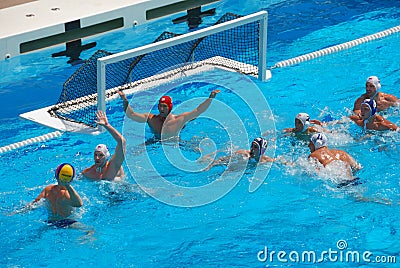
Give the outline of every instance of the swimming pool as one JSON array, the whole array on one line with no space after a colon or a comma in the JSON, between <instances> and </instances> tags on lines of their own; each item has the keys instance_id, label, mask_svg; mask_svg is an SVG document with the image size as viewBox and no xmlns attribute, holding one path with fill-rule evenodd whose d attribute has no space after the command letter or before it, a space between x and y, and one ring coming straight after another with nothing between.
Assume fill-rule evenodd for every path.
<instances>
[{"instance_id":1,"label":"swimming pool","mask_svg":"<svg viewBox=\"0 0 400 268\"><path fill-rule=\"evenodd\" d=\"M335 250L344 254L350 251L372 252L371 261L377 256L397 256L400 251L398 226L399 222L398 134L392 132L380 133L362 141L358 141L363 135L360 129L349 122L331 127L337 132L328 136L330 147L346 150L365 167L358 173L362 184L338 189L335 181L329 176L308 174L305 160L309 148L292 138L277 134L275 154L300 163L294 168L274 164L262 186L252 194L248 192L252 169L248 169L235 187L220 199L207 205L191 208L166 205L150 197L141 190L130 174L124 184L78 180L73 184L84 199L84 206L76 212L78 220L95 231L92 239L84 237L82 230L52 229L43 224L47 216L44 208L10 217L3 215L34 199L44 186L53 182L53 171L60 162L69 161L80 171L91 164L93 147L99 143L109 143L113 149L114 142L108 135L88 136L69 133L43 143L33 144L0 156L2 167L0 173L4 181L0 187L2 251L1 264L9 266L33 267L58 265L68 262L70 266L195 267L236 266L240 267L283 266L294 263L289 260L289 252L315 251L318 260L323 251ZM364 90L365 79L370 75L378 75L382 83L382 91L400 96L398 90L399 34L394 35L347 50L290 67L272 70L272 80L264 83L253 80L267 100L273 113L277 130L292 126L297 112L308 112L312 117L321 119L328 115L336 119L346 116L354 101ZM399 5L396 1L334 1L288 1L269 6L270 1L248 1L238 4L234 1L223 1L217 5L221 15L227 11L246 15L265 7L269 11L268 62L270 66L279 61L370 34L398 25ZM78 66L67 66L65 58L48 58L49 51L43 51L0 63L3 75L0 84L1 123L0 128L1 146L47 133L51 130L17 118L19 113L51 105L57 101L62 84ZM175 32L186 31L185 25L170 26L165 19L144 26L119 32L100 38L98 45L112 51L119 45L121 50L152 41L159 33L159 27L166 24ZM185 141L197 134L200 138L208 137L209 130L218 129L219 136L215 140L216 146L226 146L227 133L215 123L203 118L192 122L184 129ZM171 91L175 99L183 101L196 97L206 97L213 84L185 83ZM204 185L223 169L217 168L209 173L179 177L179 170L167 170L170 179L179 185L190 186ZM111 122L122 131L124 118L121 103L116 100L106 109ZM251 126L253 116L249 110L244 110L243 122L250 138L258 134ZM269 252L286 251L287 264L278 260L276 252L273 259L265 259L265 246ZM383 116L400 125L398 108L392 108ZM228 100L237 103L228 86L217 98L221 102ZM195 148L183 146L183 154L190 159L196 159L199 155ZM151 105L153 92L137 96L143 105ZM348 265L344 260L329 261L329 255L324 255L326 263L339 266ZM159 147L155 144L148 152L156 158ZM94 51L86 51L81 58L86 58ZM361 261L351 266L365 266L366 262ZM207 25L212 25L213 18L205 19ZM244 147L247 141L243 141L237 146Z\"/></svg>"}]
</instances>

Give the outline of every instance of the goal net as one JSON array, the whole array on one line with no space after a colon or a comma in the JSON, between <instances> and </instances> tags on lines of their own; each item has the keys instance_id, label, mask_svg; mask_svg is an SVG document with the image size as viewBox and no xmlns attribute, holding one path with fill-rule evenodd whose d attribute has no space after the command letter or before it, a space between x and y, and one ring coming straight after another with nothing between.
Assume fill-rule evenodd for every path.
<instances>
[{"instance_id":1,"label":"goal net","mask_svg":"<svg viewBox=\"0 0 400 268\"><path fill-rule=\"evenodd\" d=\"M246 16L241 16L230 13L225 14L211 27L201 29L182 35L169 32L162 33L152 44L115 54L100 49L88 60L65 82L57 104L37 112L20 115L23 117L51 127L67 131L95 133L97 126L95 122L97 110L105 110L105 102L118 96L117 90L126 90L127 94L133 93L140 85L140 90L156 86L164 81L174 79L183 73L198 72L208 68L222 68L257 77L262 80L266 79L268 75L266 68L266 44L267 12L263 11Z\"/></svg>"}]
</instances>

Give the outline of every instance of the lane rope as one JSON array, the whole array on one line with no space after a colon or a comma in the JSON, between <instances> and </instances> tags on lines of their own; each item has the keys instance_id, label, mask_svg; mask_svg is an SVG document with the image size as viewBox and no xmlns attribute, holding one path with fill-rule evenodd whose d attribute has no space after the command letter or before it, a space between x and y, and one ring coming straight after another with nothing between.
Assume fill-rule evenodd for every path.
<instances>
[{"instance_id":1,"label":"lane rope","mask_svg":"<svg viewBox=\"0 0 400 268\"><path fill-rule=\"evenodd\" d=\"M43 135L31 138L18 142L11 144L6 146L0 147L0 154L14 150L15 150L22 147L33 144L33 143L44 142L48 140L54 138L59 137L64 133L59 131L55 131Z\"/></svg>"}]
</instances>

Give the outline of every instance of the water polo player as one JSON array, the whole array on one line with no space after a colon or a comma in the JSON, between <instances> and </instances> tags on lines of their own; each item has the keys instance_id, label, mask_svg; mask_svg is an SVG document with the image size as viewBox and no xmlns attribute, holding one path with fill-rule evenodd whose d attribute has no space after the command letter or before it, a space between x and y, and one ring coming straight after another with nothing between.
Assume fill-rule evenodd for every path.
<instances>
[{"instance_id":1,"label":"water polo player","mask_svg":"<svg viewBox=\"0 0 400 268\"><path fill-rule=\"evenodd\" d=\"M109 123L106 115L103 111L98 111L96 115L98 119L97 123L105 128L112 136L117 142L117 145L115 150L114 155L111 156L108 149L106 145L100 144L95 147L94 154L94 165L86 169L82 172L83 176L92 180L112 180L124 177L124 171L122 165L124 158L126 143L125 138L113 127Z\"/></svg>"},{"instance_id":2,"label":"water polo player","mask_svg":"<svg viewBox=\"0 0 400 268\"><path fill-rule=\"evenodd\" d=\"M312 121L307 113L300 113L296 115L295 120L295 127L293 128L287 128L282 131L284 132L299 133L303 133L307 134L319 132L324 131L322 127L322 123L318 120L313 119ZM314 126L310 125L312 124L316 124Z\"/></svg>"},{"instance_id":3,"label":"water polo player","mask_svg":"<svg viewBox=\"0 0 400 268\"><path fill-rule=\"evenodd\" d=\"M150 113L145 113L141 114L134 111L131 106L130 106L125 94L123 91L118 91L123 101L124 110L127 116L131 119L137 122L142 123L147 123L157 139L166 139L178 136L180 131L186 124L188 122L196 118L201 114L206 111L215 97L221 90L213 90L210 94L208 99L207 99L191 112L186 112L179 115L175 115L171 113L173 105L172 100L169 96L162 96L159 101L158 106L159 114L157 115Z\"/></svg>"},{"instance_id":4,"label":"water polo player","mask_svg":"<svg viewBox=\"0 0 400 268\"><path fill-rule=\"evenodd\" d=\"M372 99L365 99L361 104L360 116L358 117L354 116L350 117L356 124L364 128L364 130L391 130L398 131L398 126L388 120L377 114L377 108L376 101Z\"/></svg>"},{"instance_id":5,"label":"water polo player","mask_svg":"<svg viewBox=\"0 0 400 268\"><path fill-rule=\"evenodd\" d=\"M65 163L58 166L55 172L55 178L59 184L54 185L50 185L46 186L33 202L33 204L39 202L42 198L46 199L49 205L48 207L50 213L48 223L49 223L58 227L65 227L70 225L76 222L75 220L68 218L72 213L74 207L81 207L83 203L79 195L76 191L70 184L75 176L75 170L73 166L67 163Z\"/></svg>"},{"instance_id":6,"label":"water polo player","mask_svg":"<svg viewBox=\"0 0 400 268\"><path fill-rule=\"evenodd\" d=\"M348 165L349 169L349 174L358 171L362 166L356 162L349 154L342 150L328 149L327 144L327 136L323 133L314 133L310 139L309 146L310 152L309 159L317 161L325 167L335 161L341 161Z\"/></svg>"},{"instance_id":7,"label":"water polo player","mask_svg":"<svg viewBox=\"0 0 400 268\"><path fill-rule=\"evenodd\" d=\"M381 87L380 79L376 76L371 76L367 78L365 87L366 87L365 93L360 96L355 102L353 108L354 115L350 116L352 120L360 119L361 119L361 105L365 99L370 99L375 100L376 104L377 112L379 112L389 108L390 107L395 105L399 105L399 101L397 97L393 95L385 93L379 91Z\"/></svg>"},{"instance_id":8,"label":"water polo player","mask_svg":"<svg viewBox=\"0 0 400 268\"><path fill-rule=\"evenodd\" d=\"M255 138L252 142L249 150L242 149L235 151L233 157L239 161L239 162L243 162L243 160L254 160L260 163L273 162L277 159L264 155L267 148L268 143L266 139L259 137L260 138ZM208 170L215 166L228 165L231 161L230 157L224 156L213 161L205 170Z\"/></svg>"}]
</instances>

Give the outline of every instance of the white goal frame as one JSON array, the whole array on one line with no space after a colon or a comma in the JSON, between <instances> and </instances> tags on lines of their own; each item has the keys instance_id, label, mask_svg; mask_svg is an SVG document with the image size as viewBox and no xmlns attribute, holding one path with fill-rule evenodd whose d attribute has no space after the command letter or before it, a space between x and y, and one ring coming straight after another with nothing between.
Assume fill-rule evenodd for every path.
<instances>
[{"instance_id":1,"label":"white goal frame","mask_svg":"<svg viewBox=\"0 0 400 268\"><path fill-rule=\"evenodd\" d=\"M258 21L260 22L259 34L259 54L258 77L262 82L271 77L270 71L266 69L267 43L267 33L268 13L265 11L262 11L252 14L219 24L178 36L147 45L111 55L97 59L97 90L98 110L106 111L106 65L114 63L166 48L177 45L217 33L243 25L253 22Z\"/></svg>"}]
</instances>

